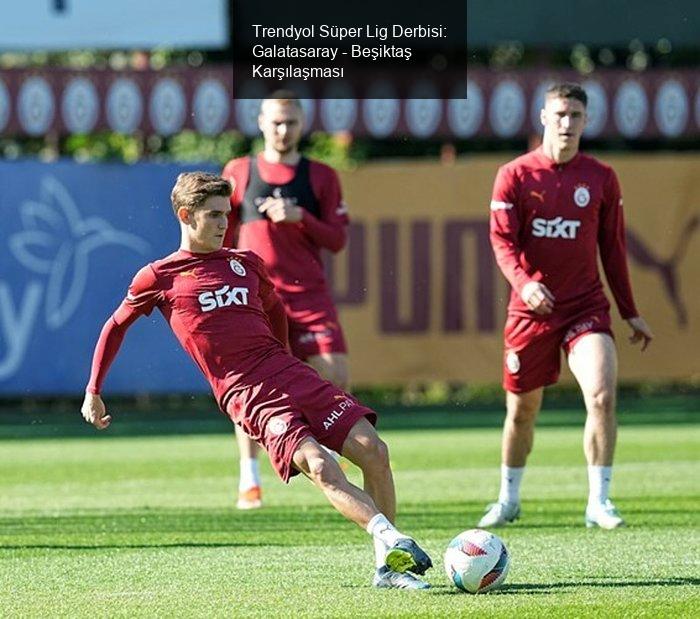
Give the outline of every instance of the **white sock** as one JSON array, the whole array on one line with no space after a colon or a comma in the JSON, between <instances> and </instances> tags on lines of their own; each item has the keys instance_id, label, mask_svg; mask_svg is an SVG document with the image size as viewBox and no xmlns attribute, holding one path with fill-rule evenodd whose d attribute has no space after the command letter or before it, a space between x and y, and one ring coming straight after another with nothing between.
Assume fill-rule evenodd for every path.
<instances>
[{"instance_id":1,"label":"white sock","mask_svg":"<svg viewBox=\"0 0 700 619\"><path fill-rule=\"evenodd\" d=\"M375 567L378 569L385 565L385 559L388 548L380 538L374 537L373 541L375 557Z\"/></svg>"},{"instance_id":2,"label":"white sock","mask_svg":"<svg viewBox=\"0 0 700 619\"><path fill-rule=\"evenodd\" d=\"M588 465L589 492L588 505L603 504L609 497L609 490L612 474L612 466Z\"/></svg>"},{"instance_id":3,"label":"white sock","mask_svg":"<svg viewBox=\"0 0 700 619\"><path fill-rule=\"evenodd\" d=\"M261 486L260 478L258 458L242 458L240 461L239 486L239 492L244 492L255 486Z\"/></svg>"},{"instance_id":4,"label":"white sock","mask_svg":"<svg viewBox=\"0 0 700 619\"><path fill-rule=\"evenodd\" d=\"M501 464L501 484L498 503L511 503L520 504L520 487L525 467L511 467Z\"/></svg>"},{"instance_id":5,"label":"white sock","mask_svg":"<svg viewBox=\"0 0 700 619\"><path fill-rule=\"evenodd\" d=\"M388 520L383 514L379 513L370 520L366 528L367 532L374 538L379 540L388 548L392 547L399 539L407 538L407 536L399 532Z\"/></svg>"}]
</instances>

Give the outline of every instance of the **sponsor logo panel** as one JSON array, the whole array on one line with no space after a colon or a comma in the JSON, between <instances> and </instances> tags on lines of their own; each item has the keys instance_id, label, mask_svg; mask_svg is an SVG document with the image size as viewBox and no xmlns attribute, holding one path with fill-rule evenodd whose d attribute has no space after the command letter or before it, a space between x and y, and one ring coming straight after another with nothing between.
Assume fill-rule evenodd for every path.
<instances>
[{"instance_id":1,"label":"sponsor logo panel","mask_svg":"<svg viewBox=\"0 0 700 619\"><path fill-rule=\"evenodd\" d=\"M577 238L577 232L581 225L581 221L577 220L566 220L561 217L557 217L553 219L535 218L532 222L532 235L538 238L558 238L570 240Z\"/></svg>"},{"instance_id":2,"label":"sponsor logo panel","mask_svg":"<svg viewBox=\"0 0 700 619\"><path fill-rule=\"evenodd\" d=\"M202 312L209 312L219 308L227 307L233 305L248 305L248 299L249 289L246 287L233 287L226 285L215 291L209 291L201 293L198 298Z\"/></svg>"}]
</instances>

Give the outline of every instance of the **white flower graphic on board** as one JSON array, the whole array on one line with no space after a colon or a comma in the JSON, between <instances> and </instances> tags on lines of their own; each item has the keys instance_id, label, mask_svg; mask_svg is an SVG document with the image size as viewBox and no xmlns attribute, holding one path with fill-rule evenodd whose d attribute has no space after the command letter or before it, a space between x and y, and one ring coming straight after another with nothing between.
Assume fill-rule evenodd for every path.
<instances>
[{"instance_id":1,"label":"white flower graphic on board","mask_svg":"<svg viewBox=\"0 0 700 619\"><path fill-rule=\"evenodd\" d=\"M141 254L147 254L150 248L149 244L138 236L117 230L107 221L98 217L82 218L75 202L65 187L55 177L47 176L40 181L40 201L25 200L20 207L20 218L24 229L11 236L9 245L16 259L24 266L35 273L48 276L45 301L45 312L46 324L53 329L60 328L69 320L79 305L85 290L89 266L89 255L96 249L110 245L119 245Z\"/></svg>"}]
</instances>

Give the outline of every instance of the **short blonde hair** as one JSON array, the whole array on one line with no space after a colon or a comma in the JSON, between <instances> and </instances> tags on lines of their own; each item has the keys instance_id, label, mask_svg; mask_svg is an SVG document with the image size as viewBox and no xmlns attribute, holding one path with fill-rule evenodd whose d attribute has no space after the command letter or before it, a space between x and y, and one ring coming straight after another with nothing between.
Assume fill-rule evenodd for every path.
<instances>
[{"instance_id":1,"label":"short blonde hair","mask_svg":"<svg viewBox=\"0 0 700 619\"><path fill-rule=\"evenodd\" d=\"M291 106L297 109L298 111L303 112L303 108L300 100L292 90L276 90L263 100L261 104L260 113L264 113L264 108L268 102L275 102L282 106Z\"/></svg>"},{"instance_id":2,"label":"short blonde hair","mask_svg":"<svg viewBox=\"0 0 700 619\"><path fill-rule=\"evenodd\" d=\"M202 205L210 197L214 196L231 197L232 187L229 181L215 174L198 171L196 172L188 172L179 174L171 193L171 202L176 216L178 210L183 207L191 212Z\"/></svg>"}]
</instances>

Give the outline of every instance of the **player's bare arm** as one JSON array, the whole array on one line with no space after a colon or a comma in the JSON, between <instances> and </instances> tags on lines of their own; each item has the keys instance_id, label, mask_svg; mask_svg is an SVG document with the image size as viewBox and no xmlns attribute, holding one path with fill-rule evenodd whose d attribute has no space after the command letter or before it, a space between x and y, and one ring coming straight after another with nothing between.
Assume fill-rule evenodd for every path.
<instances>
[{"instance_id":1,"label":"player's bare arm","mask_svg":"<svg viewBox=\"0 0 700 619\"><path fill-rule=\"evenodd\" d=\"M302 220L303 212L301 207L291 203L288 199L282 198L267 198L258 208L259 212L267 215L270 220L275 223L296 223Z\"/></svg>"},{"instance_id":2,"label":"player's bare arm","mask_svg":"<svg viewBox=\"0 0 700 619\"><path fill-rule=\"evenodd\" d=\"M554 306L554 296L548 288L540 282L533 281L526 284L523 288L521 293L521 297L523 301L531 310L540 315L546 315L552 313Z\"/></svg>"},{"instance_id":3,"label":"player's bare arm","mask_svg":"<svg viewBox=\"0 0 700 619\"><path fill-rule=\"evenodd\" d=\"M644 352L651 342L654 336L650 328L644 319L640 316L631 318L627 319L627 321L632 330L632 335L628 338L631 344L635 345L641 342L641 351Z\"/></svg>"},{"instance_id":4,"label":"player's bare arm","mask_svg":"<svg viewBox=\"0 0 700 619\"><path fill-rule=\"evenodd\" d=\"M106 429L111 423L112 417L107 414L105 405L100 395L86 392L84 400L81 409L81 413L84 419L95 427L100 430Z\"/></svg>"}]
</instances>

